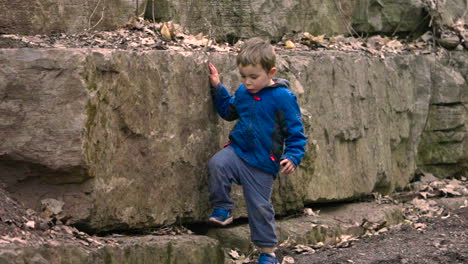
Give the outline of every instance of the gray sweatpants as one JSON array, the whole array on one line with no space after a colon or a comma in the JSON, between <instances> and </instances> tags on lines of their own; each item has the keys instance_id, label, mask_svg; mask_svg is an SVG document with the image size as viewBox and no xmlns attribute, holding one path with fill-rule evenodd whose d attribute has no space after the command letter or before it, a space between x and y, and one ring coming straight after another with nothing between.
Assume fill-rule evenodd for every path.
<instances>
[{"instance_id":1,"label":"gray sweatpants","mask_svg":"<svg viewBox=\"0 0 468 264\"><path fill-rule=\"evenodd\" d=\"M275 232L275 227L274 210L270 201L274 176L254 167L249 165L237 156L232 147L228 146L217 153L210 159L208 165L210 176L209 180L210 188L210 202L212 207L216 208L229 210L233 208L234 203L230 196L231 186L233 182L242 186L247 209L252 241L256 246L263 247L275 247L278 241Z\"/></svg>"}]
</instances>

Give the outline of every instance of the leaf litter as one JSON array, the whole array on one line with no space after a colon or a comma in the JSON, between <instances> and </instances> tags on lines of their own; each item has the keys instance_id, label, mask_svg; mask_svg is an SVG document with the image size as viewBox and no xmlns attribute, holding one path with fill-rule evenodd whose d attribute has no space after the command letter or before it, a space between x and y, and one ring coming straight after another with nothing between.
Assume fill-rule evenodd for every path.
<instances>
[{"instance_id":1,"label":"leaf litter","mask_svg":"<svg viewBox=\"0 0 468 264\"><path fill-rule=\"evenodd\" d=\"M140 17L133 17L127 24L113 31L87 31L73 34L57 33L59 34L26 36L14 34L0 35L0 47L61 48L98 48L139 51L156 50L200 51L219 52L237 52L242 44L241 40L234 44L230 44L213 38L202 33L193 34L181 26L171 21L162 23L152 23ZM340 35L319 35L315 36L307 32L298 32L288 33L275 45L275 49L289 51L334 50L348 52L360 52L367 56L384 58L389 55L406 53L421 54L438 54L444 50L440 45L436 45L436 40L432 32L428 31L416 39L382 36L359 37ZM464 36L468 33L467 26L464 21L458 21L451 29L459 36ZM16 42L11 44L2 45L2 40L8 40ZM460 45L468 42L464 37L460 37Z\"/></svg>"},{"instance_id":2,"label":"leaf litter","mask_svg":"<svg viewBox=\"0 0 468 264\"><path fill-rule=\"evenodd\" d=\"M298 244L293 239L289 238L280 244L279 248L298 255L306 255L315 254L320 250L324 250L336 248L347 248L352 247L355 242L367 237L372 237L384 234L394 230L405 230L405 228L410 228L424 233L428 226L425 219L429 219L438 218L443 220L447 220L452 217L459 217L449 212L441 205L431 198L438 198L468 196L467 184L467 180L464 176L460 180L454 179L449 179L439 180L431 174L425 174L419 181L412 184L410 188L415 189L409 192L383 196L377 193L372 194L374 201L378 204L402 204L404 221L398 224L389 226L385 221L378 223L364 219L358 225L365 230L364 234L360 236L353 236L344 234L332 240L309 245ZM309 216L318 216L309 208L304 208L304 215ZM459 209L468 207L468 201L466 198ZM407 197L414 197L410 201L400 201L400 197L407 199ZM290 254L285 256L293 258ZM436 247L442 247L438 243Z\"/></svg>"}]
</instances>

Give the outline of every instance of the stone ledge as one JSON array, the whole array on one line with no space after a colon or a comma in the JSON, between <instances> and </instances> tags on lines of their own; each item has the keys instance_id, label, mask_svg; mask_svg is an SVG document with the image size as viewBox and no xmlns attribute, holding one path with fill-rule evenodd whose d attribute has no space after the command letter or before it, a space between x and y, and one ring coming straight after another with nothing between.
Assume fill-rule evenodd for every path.
<instances>
[{"instance_id":1,"label":"stone ledge","mask_svg":"<svg viewBox=\"0 0 468 264\"><path fill-rule=\"evenodd\" d=\"M314 244L318 242L332 243L340 238L341 235L346 235L359 236L364 234L366 230L360 225L364 220L386 226L397 224L403 221L402 205L384 204L379 205L374 202L370 203L358 203L342 204L328 207L320 212L319 216L307 216L284 220L277 221L277 233L280 244L288 239L291 239L300 244ZM248 225L242 225L233 227L212 229L208 231L207 236L218 239L224 248L235 248L246 254L254 248L250 241L250 234Z\"/></svg>"},{"instance_id":2,"label":"stone ledge","mask_svg":"<svg viewBox=\"0 0 468 264\"><path fill-rule=\"evenodd\" d=\"M9 246L0 246L0 264L21 264L25 263L50 264L62 264L66 263L87 264L101 264L105 263L122 264L139 264L156 263L179 264L220 264L224 263L224 254L220 247L218 242L210 238L202 236L195 236L183 235L181 236L153 236L131 237L122 237L114 239L118 242L114 245L106 245L98 249L83 246L62 244L58 246L43 245L38 247L18 246L13 247Z\"/></svg>"}]
</instances>

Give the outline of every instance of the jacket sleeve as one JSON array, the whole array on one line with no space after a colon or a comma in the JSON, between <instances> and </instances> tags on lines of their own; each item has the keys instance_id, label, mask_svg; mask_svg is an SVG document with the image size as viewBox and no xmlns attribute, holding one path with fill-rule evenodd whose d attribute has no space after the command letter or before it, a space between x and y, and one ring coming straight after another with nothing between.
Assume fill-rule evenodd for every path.
<instances>
[{"instance_id":1,"label":"jacket sleeve","mask_svg":"<svg viewBox=\"0 0 468 264\"><path fill-rule=\"evenodd\" d=\"M228 91L225 86L220 82L216 87L211 86L211 93L213 100L214 105L219 115L224 119L228 121L232 121L239 118L235 101L235 97L230 95Z\"/></svg>"},{"instance_id":2,"label":"jacket sleeve","mask_svg":"<svg viewBox=\"0 0 468 264\"><path fill-rule=\"evenodd\" d=\"M285 147L283 155L280 160L287 159L293 162L296 167L300 164L305 153L305 146L307 141L307 137L305 136L304 131L301 114L300 108L298 104L296 96L292 92L288 91L288 96L284 96L283 107L284 115L286 124Z\"/></svg>"}]
</instances>

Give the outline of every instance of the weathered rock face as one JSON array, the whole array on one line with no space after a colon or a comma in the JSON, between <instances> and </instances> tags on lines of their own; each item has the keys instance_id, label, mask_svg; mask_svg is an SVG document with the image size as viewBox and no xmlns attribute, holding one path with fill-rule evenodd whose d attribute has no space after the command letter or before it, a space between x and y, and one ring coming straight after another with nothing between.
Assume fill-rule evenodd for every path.
<instances>
[{"instance_id":1,"label":"weathered rock face","mask_svg":"<svg viewBox=\"0 0 468 264\"><path fill-rule=\"evenodd\" d=\"M89 196L91 189L86 181L89 177L82 154L82 132L87 119L86 109L88 93L83 79L85 52L65 50L40 50L25 49L23 50L0 50L0 169L0 180L8 185L8 189L28 205L40 208L39 198L56 198L67 203L66 214L74 216L74 219L84 219L89 216L90 201Z\"/></svg>"},{"instance_id":2,"label":"weathered rock face","mask_svg":"<svg viewBox=\"0 0 468 264\"><path fill-rule=\"evenodd\" d=\"M438 26L444 27L451 26L455 24L460 20L462 20L466 23L468 20L468 12L465 11L468 9L468 3L464 0L450 0L436 1L424 0L430 12Z\"/></svg>"},{"instance_id":3,"label":"weathered rock face","mask_svg":"<svg viewBox=\"0 0 468 264\"><path fill-rule=\"evenodd\" d=\"M127 264L165 263L170 264L201 264L210 263L217 264L224 263L224 254L219 244L216 240L201 236L143 236L139 237L129 237L117 238L114 245L108 245L97 248L92 248L85 246L78 246L75 244L43 245L39 247L21 245L16 248L0 246L0 264L46 263L51 264L73 263L88 264L102 264L106 263Z\"/></svg>"},{"instance_id":4,"label":"weathered rock face","mask_svg":"<svg viewBox=\"0 0 468 264\"><path fill-rule=\"evenodd\" d=\"M281 38L285 33L293 31L308 31L312 33L341 33L346 32L354 1L340 1L338 6L332 1L305 0L297 1L277 1L267 0L245 1L229 1L225 0L219 1L206 0L202 1L182 1L154 0L156 8L154 13L156 20L166 21L171 20L189 28L192 32L201 32L232 41L241 37L246 38L254 36L264 36L276 39ZM145 17L152 18L152 1L149 0Z\"/></svg>"},{"instance_id":5,"label":"weathered rock face","mask_svg":"<svg viewBox=\"0 0 468 264\"><path fill-rule=\"evenodd\" d=\"M401 32L413 32L427 25L429 21L425 18L425 12L420 0L383 0L320 1L316 0L286 1L263 0L249 1L188 1L149 0L145 17L163 21L173 20L187 27L194 32L203 32L212 36L231 41L240 38L249 38L255 36L263 36L278 40L285 34L294 31L306 31L312 34L334 34L377 33L391 34ZM155 6L153 13L153 1Z\"/></svg>"},{"instance_id":6,"label":"weathered rock face","mask_svg":"<svg viewBox=\"0 0 468 264\"><path fill-rule=\"evenodd\" d=\"M12 160L20 160L43 165L53 170L67 169L84 165L81 155L81 131L87 118L86 113L82 111L87 103L87 92L81 75L84 64L84 53L53 50L40 52L29 49L10 52L6 50L1 51L0 63L3 67L0 71L0 95L3 100L0 104L1 113L0 122L2 137L1 148L1 154L7 154Z\"/></svg>"},{"instance_id":7,"label":"weathered rock face","mask_svg":"<svg viewBox=\"0 0 468 264\"><path fill-rule=\"evenodd\" d=\"M146 19L161 21L173 20L195 33L201 32L219 39L234 41L240 38L249 38L255 36L263 36L276 40L293 31L307 31L314 35L325 34L381 34L412 33L427 29L430 19L428 12L438 27L452 26L460 19L468 22L468 14L463 11L467 8L465 0L438 1L420 0L350 0L322 1L314 0L286 1L266 0L244 1L219 1L207 0L199 1L139 0L120 0L116 1L106 0L71 1L45 0L40 1L0 0L0 8L9 12L2 12L0 19L0 33L45 34L64 32L74 33L91 29L109 30L125 24L133 14L145 14ZM139 5L137 13L136 1Z\"/></svg>"},{"instance_id":8,"label":"weathered rock face","mask_svg":"<svg viewBox=\"0 0 468 264\"><path fill-rule=\"evenodd\" d=\"M90 174L94 176L96 201L92 222L92 226L106 226L105 222L117 224L125 223L131 226L158 223L173 222L179 218L194 218L199 220L202 215L207 214L207 180L206 163L219 147L219 132L221 123L213 111L206 76L206 56L199 54L168 52L155 52L138 55L125 52L95 52L88 60L88 71L86 75L90 96L88 107L88 118L84 141L84 157L89 167Z\"/></svg>"},{"instance_id":9,"label":"weathered rock face","mask_svg":"<svg viewBox=\"0 0 468 264\"><path fill-rule=\"evenodd\" d=\"M435 65L433 72L432 93L429 115L419 148L418 163L419 167L440 177L447 177L466 174L468 166L467 132L467 116L468 89L467 82L463 76L467 76L466 67L466 56L462 53L457 53L457 60L442 61ZM450 63L460 71L444 66Z\"/></svg>"},{"instance_id":10,"label":"weathered rock face","mask_svg":"<svg viewBox=\"0 0 468 264\"><path fill-rule=\"evenodd\" d=\"M0 33L23 34L47 34L61 32L69 32L74 33L89 29L113 29L120 25L124 25L135 12L136 7L134 0L90 0L86 1L76 0L60 1L62 0L34 0L30 1L16 0L0 0L0 9L3 11L0 17ZM142 6L146 4L144 0L140 0Z\"/></svg>"},{"instance_id":11,"label":"weathered rock face","mask_svg":"<svg viewBox=\"0 0 468 264\"><path fill-rule=\"evenodd\" d=\"M138 53L104 50L43 50L18 49L0 51L0 83L1 111L0 141L0 180L5 181L18 198L32 188L37 197L64 200L64 214L72 215L75 222L85 221L88 228L103 230L119 228L133 228L185 221L201 221L209 212L206 162L223 146L232 125L216 116L209 93L206 62L212 61L221 73L222 81L234 91L240 81L235 63L235 54L216 53L161 51ZM454 98L466 92L466 84L457 68L430 56L395 56L382 59L338 52L312 53L281 53L278 62L279 76L290 80L301 104L306 131L309 138L308 152L297 173L288 176L280 175L276 181L273 199L277 213L284 214L302 208L304 203L349 199L375 191L388 192L407 184L416 168L416 160L422 160L417 151L422 134L443 128L467 129L459 115L466 116L466 109L450 105L450 120L428 114L439 111L431 103L434 98ZM442 79L458 85L460 92L435 94L443 88ZM233 194L237 202L236 215L245 215L240 189L236 188ZM460 139L461 151L457 145L454 151L466 153L466 140ZM456 53L461 63L467 60L467 53ZM423 137L423 143L432 141Z\"/></svg>"},{"instance_id":12,"label":"weathered rock face","mask_svg":"<svg viewBox=\"0 0 468 264\"><path fill-rule=\"evenodd\" d=\"M423 1L419 0L382 0L358 0L354 9L354 14L352 20L352 27L355 32L364 33L376 33L393 34L403 32L408 33L417 31L422 29L428 25L429 21L424 8Z\"/></svg>"},{"instance_id":13,"label":"weathered rock face","mask_svg":"<svg viewBox=\"0 0 468 264\"><path fill-rule=\"evenodd\" d=\"M385 60L371 59L357 55L330 54L331 56L316 57L312 61L293 56L290 72L300 73L297 80L306 90L300 102L304 109L310 137L318 141L318 148L314 158L309 157L305 160L304 169L299 172L297 177L313 176L307 181L305 201L345 199L374 191L387 192L406 184L414 171L416 151L420 135L424 127L427 114L430 95L430 59L426 57L407 56L390 58Z\"/></svg>"},{"instance_id":14,"label":"weathered rock face","mask_svg":"<svg viewBox=\"0 0 468 264\"><path fill-rule=\"evenodd\" d=\"M433 18L433 24L444 27L453 25L459 19L468 20L468 15L465 11L467 3L463 0L439 1L417 0L347 0L325 1L311 0L289 1L266 0L244 1L219 1L207 0L199 1L139 0L138 14L145 13L146 18L161 21L173 20L196 33L201 32L219 39L234 41L240 38L247 38L255 36L263 36L276 40L293 31L307 31L314 35L325 34L380 34L413 33L428 27L430 19L428 12ZM124 0L112 1L108 0L70 1L50 0L40 1L0 0L0 9L5 10L0 17L0 33L45 34L64 32L74 33L90 29L108 30L126 24L131 16L136 13L136 0Z\"/></svg>"}]
</instances>

